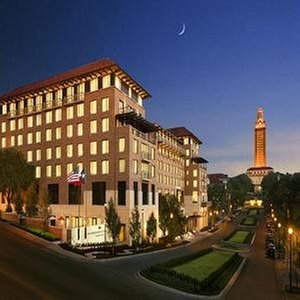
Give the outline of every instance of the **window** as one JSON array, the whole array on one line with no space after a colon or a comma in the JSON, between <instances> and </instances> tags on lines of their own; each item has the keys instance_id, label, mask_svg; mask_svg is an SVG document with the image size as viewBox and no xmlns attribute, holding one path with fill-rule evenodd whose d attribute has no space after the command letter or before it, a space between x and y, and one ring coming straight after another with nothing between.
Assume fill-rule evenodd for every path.
<instances>
[{"instance_id":1,"label":"window","mask_svg":"<svg viewBox=\"0 0 300 300\"><path fill-rule=\"evenodd\" d=\"M84 115L84 104L82 103L80 104L78 104L77 107L77 117L83 117Z\"/></svg>"},{"instance_id":2,"label":"window","mask_svg":"<svg viewBox=\"0 0 300 300\"><path fill-rule=\"evenodd\" d=\"M134 193L134 205L137 206L138 204L138 182L134 181L133 183Z\"/></svg>"},{"instance_id":3,"label":"window","mask_svg":"<svg viewBox=\"0 0 300 300\"><path fill-rule=\"evenodd\" d=\"M78 123L77 126L77 135L79 136L83 136L83 123Z\"/></svg>"},{"instance_id":4,"label":"window","mask_svg":"<svg viewBox=\"0 0 300 300\"><path fill-rule=\"evenodd\" d=\"M93 175L97 175L97 161L91 161L90 164L90 174Z\"/></svg>"},{"instance_id":5,"label":"window","mask_svg":"<svg viewBox=\"0 0 300 300\"><path fill-rule=\"evenodd\" d=\"M151 177L154 178L155 178L155 166L152 165L151 168Z\"/></svg>"},{"instance_id":6,"label":"window","mask_svg":"<svg viewBox=\"0 0 300 300\"><path fill-rule=\"evenodd\" d=\"M6 122L2 122L1 125L1 132L4 133L6 132Z\"/></svg>"},{"instance_id":7,"label":"window","mask_svg":"<svg viewBox=\"0 0 300 300\"><path fill-rule=\"evenodd\" d=\"M155 149L153 148L151 148L151 159L154 160L155 158Z\"/></svg>"},{"instance_id":8,"label":"window","mask_svg":"<svg viewBox=\"0 0 300 300\"><path fill-rule=\"evenodd\" d=\"M31 128L32 126L33 128L33 116L29 116L27 119L27 127Z\"/></svg>"},{"instance_id":9,"label":"window","mask_svg":"<svg viewBox=\"0 0 300 300\"><path fill-rule=\"evenodd\" d=\"M90 81L86 81L85 84L85 93L91 92L90 91Z\"/></svg>"},{"instance_id":10,"label":"window","mask_svg":"<svg viewBox=\"0 0 300 300\"><path fill-rule=\"evenodd\" d=\"M109 152L109 141L107 140L103 140L102 143L102 154L108 154Z\"/></svg>"},{"instance_id":11,"label":"window","mask_svg":"<svg viewBox=\"0 0 300 300\"><path fill-rule=\"evenodd\" d=\"M36 166L35 171L35 176L36 178L40 178L41 176L41 167L40 166Z\"/></svg>"},{"instance_id":12,"label":"window","mask_svg":"<svg viewBox=\"0 0 300 300\"><path fill-rule=\"evenodd\" d=\"M37 149L36 152L36 161L40 161L41 159L41 149Z\"/></svg>"},{"instance_id":13,"label":"window","mask_svg":"<svg viewBox=\"0 0 300 300\"><path fill-rule=\"evenodd\" d=\"M27 151L27 162L32 162L33 160L33 154L32 150L28 150L30 151Z\"/></svg>"},{"instance_id":14,"label":"window","mask_svg":"<svg viewBox=\"0 0 300 300\"><path fill-rule=\"evenodd\" d=\"M61 177L61 165L56 165L55 168L55 173L56 177Z\"/></svg>"},{"instance_id":15,"label":"window","mask_svg":"<svg viewBox=\"0 0 300 300\"><path fill-rule=\"evenodd\" d=\"M194 169L193 172L193 176L196 177L197 177L198 173L197 169Z\"/></svg>"},{"instance_id":16,"label":"window","mask_svg":"<svg viewBox=\"0 0 300 300\"><path fill-rule=\"evenodd\" d=\"M52 139L52 130L50 129L46 129L46 141L51 141Z\"/></svg>"},{"instance_id":17,"label":"window","mask_svg":"<svg viewBox=\"0 0 300 300\"><path fill-rule=\"evenodd\" d=\"M62 110L60 109L56 109L55 112L55 121L57 122L62 120Z\"/></svg>"},{"instance_id":18,"label":"window","mask_svg":"<svg viewBox=\"0 0 300 300\"><path fill-rule=\"evenodd\" d=\"M137 154L138 152L138 141L137 140L133 140L133 153Z\"/></svg>"},{"instance_id":19,"label":"window","mask_svg":"<svg viewBox=\"0 0 300 300\"><path fill-rule=\"evenodd\" d=\"M23 119L21 118L19 119L18 120L18 129L23 129Z\"/></svg>"},{"instance_id":20,"label":"window","mask_svg":"<svg viewBox=\"0 0 300 300\"><path fill-rule=\"evenodd\" d=\"M52 148L46 148L46 158L47 160L51 160L52 158Z\"/></svg>"},{"instance_id":21,"label":"window","mask_svg":"<svg viewBox=\"0 0 300 300\"><path fill-rule=\"evenodd\" d=\"M197 191L193 191L192 195L192 199L193 203L199 202L198 201L198 192Z\"/></svg>"},{"instance_id":22,"label":"window","mask_svg":"<svg viewBox=\"0 0 300 300\"><path fill-rule=\"evenodd\" d=\"M92 204L95 205L104 205L106 202L106 182L92 182Z\"/></svg>"},{"instance_id":23,"label":"window","mask_svg":"<svg viewBox=\"0 0 300 300\"><path fill-rule=\"evenodd\" d=\"M28 133L27 136L27 144L29 145L33 143L33 134L32 133Z\"/></svg>"},{"instance_id":24,"label":"window","mask_svg":"<svg viewBox=\"0 0 300 300\"><path fill-rule=\"evenodd\" d=\"M46 168L46 177L51 177L52 175L52 166L51 165L47 165Z\"/></svg>"},{"instance_id":25,"label":"window","mask_svg":"<svg viewBox=\"0 0 300 300\"><path fill-rule=\"evenodd\" d=\"M3 137L1 139L1 146L2 148L6 148L6 139L7 138Z\"/></svg>"},{"instance_id":26,"label":"window","mask_svg":"<svg viewBox=\"0 0 300 300\"><path fill-rule=\"evenodd\" d=\"M55 130L56 141L57 140L61 139L61 127L57 127Z\"/></svg>"},{"instance_id":27,"label":"window","mask_svg":"<svg viewBox=\"0 0 300 300\"><path fill-rule=\"evenodd\" d=\"M90 114L96 114L97 112L97 100L94 100L90 102Z\"/></svg>"},{"instance_id":28,"label":"window","mask_svg":"<svg viewBox=\"0 0 300 300\"><path fill-rule=\"evenodd\" d=\"M91 142L90 143L90 154L92 155L96 155L97 153L97 142L95 141Z\"/></svg>"},{"instance_id":29,"label":"window","mask_svg":"<svg viewBox=\"0 0 300 300\"><path fill-rule=\"evenodd\" d=\"M106 88L110 86L110 75L107 75L102 78L103 79L102 82L102 88Z\"/></svg>"},{"instance_id":30,"label":"window","mask_svg":"<svg viewBox=\"0 0 300 300\"><path fill-rule=\"evenodd\" d=\"M82 203L81 198L81 186L79 185L70 184L68 185L69 191L68 196L69 204L80 204Z\"/></svg>"},{"instance_id":31,"label":"window","mask_svg":"<svg viewBox=\"0 0 300 300\"><path fill-rule=\"evenodd\" d=\"M68 163L67 166L67 174L68 174L73 171L73 164L72 163Z\"/></svg>"},{"instance_id":32,"label":"window","mask_svg":"<svg viewBox=\"0 0 300 300\"><path fill-rule=\"evenodd\" d=\"M60 159L61 157L61 147L59 146L55 148L56 159Z\"/></svg>"},{"instance_id":33,"label":"window","mask_svg":"<svg viewBox=\"0 0 300 300\"><path fill-rule=\"evenodd\" d=\"M119 171L120 173L124 173L125 171L125 159L119 159Z\"/></svg>"},{"instance_id":34,"label":"window","mask_svg":"<svg viewBox=\"0 0 300 300\"><path fill-rule=\"evenodd\" d=\"M109 160L104 160L101 162L102 168L102 174L109 174Z\"/></svg>"},{"instance_id":35,"label":"window","mask_svg":"<svg viewBox=\"0 0 300 300\"><path fill-rule=\"evenodd\" d=\"M97 133L97 121L95 120L91 121L90 122L90 133Z\"/></svg>"},{"instance_id":36,"label":"window","mask_svg":"<svg viewBox=\"0 0 300 300\"><path fill-rule=\"evenodd\" d=\"M119 138L119 152L124 152L125 150L125 138L123 137L121 138Z\"/></svg>"},{"instance_id":37,"label":"window","mask_svg":"<svg viewBox=\"0 0 300 300\"><path fill-rule=\"evenodd\" d=\"M39 131L38 130L35 134L35 141L36 143L40 143L41 141L41 132Z\"/></svg>"},{"instance_id":38,"label":"window","mask_svg":"<svg viewBox=\"0 0 300 300\"><path fill-rule=\"evenodd\" d=\"M126 181L118 181L118 205L126 205Z\"/></svg>"},{"instance_id":39,"label":"window","mask_svg":"<svg viewBox=\"0 0 300 300\"><path fill-rule=\"evenodd\" d=\"M109 110L109 98L102 98L102 104L101 102L102 112L110 111Z\"/></svg>"},{"instance_id":40,"label":"window","mask_svg":"<svg viewBox=\"0 0 300 300\"><path fill-rule=\"evenodd\" d=\"M72 144L68 144L67 147L67 156L68 158L72 158L73 156L73 145Z\"/></svg>"},{"instance_id":41,"label":"window","mask_svg":"<svg viewBox=\"0 0 300 300\"><path fill-rule=\"evenodd\" d=\"M147 205L148 203L148 183L144 183L143 181L142 186L142 203L143 205Z\"/></svg>"},{"instance_id":42,"label":"window","mask_svg":"<svg viewBox=\"0 0 300 300\"><path fill-rule=\"evenodd\" d=\"M151 186L152 198L152 205L155 205L155 185L152 184Z\"/></svg>"},{"instance_id":43,"label":"window","mask_svg":"<svg viewBox=\"0 0 300 300\"><path fill-rule=\"evenodd\" d=\"M23 136L24 135L20 134L17 136L17 140L18 146L19 146L23 145Z\"/></svg>"},{"instance_id":44,"label":"window","mask_svg":"<svg viewBox=\"0 0 300 300\"><path fill-rule=\"evenodd\" d=\"M49 200L51 204L58 204L59 202L59 184L48 184L48 194Z\"/></svg>"},{"instance_id":45,"label":"window","mask_svg":"<svg viewBox=\"0 0 300 300\"><path fill-rule=\"evenodd\" d=\"M198 187L198 181L197 180L193 180L193 187L196 187L194 188Z\"/></svg>"},{"instance_id":46,"label":"window","mask_svg":"<svg viewBox=\"0 0 300 300\"><path fill-rule=\"evenodd\" d=\"M52 111L48 111L47 113L46 111L46 124L48 124L52 123Z\"/></svg>"},{"instance_id":47,"label":"window","mask_svg":"<svg viewBox=\"0 0 300 300\"><path fill-rule=\"evenodd\" d=\"M102 132L106 132L109 131L109 118L103 118L102 121Z\"/></svg>"},{"instance_id":48,"label":"window","mask_svg":"<svg viewBox=\"0 0 300 300\"><path fill-rule=\"evenodd\" d=\"M41 114L37 114L36 117L36 126L40 126L42 123L42 118Z\"/></svg>"},{"instance_id":49,"label":"window","mask_svg":"<svg viewBox=\"0 0 300 300\"><path fill-rule=\"evenodd\" d=\"M83 145L84 144L80 143L77 145L77 155L79 156L83 156Z\"/></svg>"},{"instance_id":50,"label":"window","mask_svg":"<svg viewBox=\"0 0 300 300\"><path fill-rule=\"evenodd\" d=\"M190 164L190 160L188 159L186 159L186 166L188 167Z\"/></svg>"},{"instance_id":51,"label":"window","mask_svg":"<svg viewBox=\"0 0 300 300\"><path fill-rule=\"evenodd\" d=\"M137 160L133 160L133 172L134 174L138 174L138 161Z\"/></svg>"},{"instance_id":52,"label":"window","mask_svg":"<svg viewBox=\"0 0 300 300\"><path fill-rule=\"evenodd\" d=\"M10 123L10 131L12 131L16 130L16 121L15 120L11 120Z\"/></svg>"},{"instance_id":53,"label":"window","mask_svg":"<svg viewBox=\"0 0 300 300\"><path fill-rule=\"evenodd\" d=\"M67 112L67 117L65 118L69 119L73 119L74 115L74 107L72 106L68 107L67 106L66 114Z\"/></svg>"},{"instance_id":54,"label":"window","mask_svg":"<svg viewBox=\"0 0 300 300\"><path fill-rule=\"evenodd\" d=\"M69 138L73 137L73 125L67 125L67 137Z\"/></svg>"}]
</instances>

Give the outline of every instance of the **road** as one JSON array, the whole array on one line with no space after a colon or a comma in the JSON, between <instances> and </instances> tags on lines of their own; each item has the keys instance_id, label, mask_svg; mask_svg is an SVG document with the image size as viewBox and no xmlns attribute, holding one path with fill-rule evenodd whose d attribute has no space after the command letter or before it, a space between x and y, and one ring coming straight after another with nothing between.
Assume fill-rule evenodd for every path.
<instances>
[{"instance_id":1,"label":"road","mask_svg":"<svg viewBox=\"0 0 300 300\"><path fill-rule=\"evenodd\" d=\"M193 297L188 295L184 296L168 289L160 288L153 284L148 283L137 275L138 271L148 265L198 251L209 246L230 233L234 228L234 224L226 224L215 233L203 239L185 246L160 252L104 261L96 261L68 253L63 250L53 251L58 246L39 239L8 224L0 221L0 299L80 299L88 297L95 299L134 299L139 298L144 300L149 299L188 299Z\"/></svg>"}]
</instances>

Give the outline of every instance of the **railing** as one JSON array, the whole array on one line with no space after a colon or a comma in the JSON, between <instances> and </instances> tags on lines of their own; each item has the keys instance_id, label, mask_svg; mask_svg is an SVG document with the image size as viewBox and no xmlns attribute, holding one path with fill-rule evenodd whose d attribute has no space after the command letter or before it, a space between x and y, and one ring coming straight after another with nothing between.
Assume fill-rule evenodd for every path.
<instances>
[{"instance_id":1,"label":"railing","mask_svg":"<svg viewBox=\"0 0 300 300\"><path fill-rule=\"evenodd\" d=\"M150 177L150 172L148 171L142 171L141 173L143 181L144 180L150 180L151 176Z\"/></svg>"},{"instance_id":2,"label":"railing","mask_svg":"<svg viewBox=\"0 0 300 300\"><path fill-rule=\"evenodd\" d=\"M151 160L151 154L152 153L148 152L142 151L144 152L141 152L142 159L145 160Z\"/></svg>"},{"instance_id":3,"label":"railing","mask_svg":"<svg viewBox=\"0 0 300 300\"><path fill-rule=\"evenodd\" d=\"M134 128L132 128L132 133L137 137L142 138L142 139L151 143L155 145L156 143L155 133L150 133L146 134L141 132L138 130Z\"/></svg>"},{"instance_id":4,"label":"railing","mask_svg":"<svg viewBox=\"0 0 300 300\"><path fill-rule=\"evenodd\" d=\"M162 136L158 135L157 137L157 141L164 144L171 149L175 150L177 152L182 155L185 155L185 150L181 147L177 145L177 142L173 141L171 141L168 139Z\"/></svg>"}]
</instances>

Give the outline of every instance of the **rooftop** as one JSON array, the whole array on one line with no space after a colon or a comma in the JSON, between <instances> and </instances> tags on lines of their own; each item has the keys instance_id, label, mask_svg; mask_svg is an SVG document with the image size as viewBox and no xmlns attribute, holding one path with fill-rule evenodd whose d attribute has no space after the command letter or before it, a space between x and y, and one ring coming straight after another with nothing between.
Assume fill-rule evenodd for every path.
<instances>
[{"instance_id":1,"label":"rooftop","mask_svg":"<svg viewBox=\"0 0 300 300\"><path fill-rule=\"evenodd\" d=\"M197 143L202 144L202 141L190 131L184 127L177 127L175 128L169 128L168 130L174 134L178 137L188 137L186 136L193 138Z\"/></svg>"}]
</instances>

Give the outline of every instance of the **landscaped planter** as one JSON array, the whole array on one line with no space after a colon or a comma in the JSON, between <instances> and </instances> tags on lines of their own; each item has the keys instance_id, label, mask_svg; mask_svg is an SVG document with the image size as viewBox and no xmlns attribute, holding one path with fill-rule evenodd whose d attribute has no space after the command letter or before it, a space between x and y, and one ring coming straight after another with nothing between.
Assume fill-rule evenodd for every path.
<instances>
[{"instance_id":1,"label":"landscaped planter","mask_svg":"<svg viewBox=\"0 0 300 300\"><path fill-rule=\"evenodd\" d=\"M240 224L240 225L245 226L256 226L258 221L257 218L249 217L245 217L247 218L244 218Z\"/></svg>"},{"instance_id":2,"label":"landscaped planter","mask_svg":"<svg viewBox=\"0 0 300 300\"><path fill-rule=\"evenodd\" d=\"M230 235L222 241L223 243L231 245L239 245L242 247L248 246L251 244L252 244L254 238L254 234L252 231L248 230L237 230L233 232Z\"/></svg>"}]
</instances>

